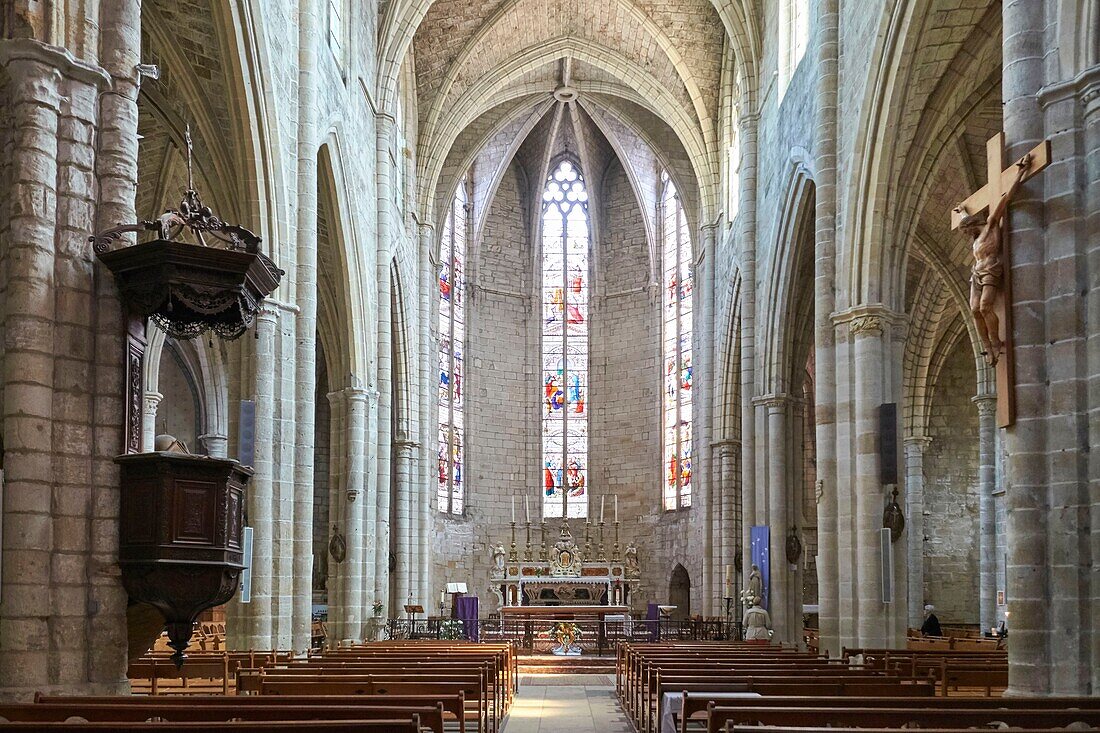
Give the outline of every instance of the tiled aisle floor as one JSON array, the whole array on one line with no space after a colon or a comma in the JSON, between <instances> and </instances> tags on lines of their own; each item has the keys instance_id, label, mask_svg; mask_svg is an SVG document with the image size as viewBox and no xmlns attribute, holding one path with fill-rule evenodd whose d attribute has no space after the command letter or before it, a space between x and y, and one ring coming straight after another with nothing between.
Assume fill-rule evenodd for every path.
<instances>
[{"instance_id":1,"label":"tiled aisle floor","mask_svg":"<svg viewBox=\"0 0 1100 733\"><path fill-rule=\"evenodd\" d=\"M538 678L525 675L517 696L505 722L502 733L633 733L633 729L616 699L614 684L585 684L590 681L603 683L605 675L555 675L556 679L547 679L545 684L538 684ZM570 677L575 678L575 684L569 684Z\"/></svg>"}]
</instances>

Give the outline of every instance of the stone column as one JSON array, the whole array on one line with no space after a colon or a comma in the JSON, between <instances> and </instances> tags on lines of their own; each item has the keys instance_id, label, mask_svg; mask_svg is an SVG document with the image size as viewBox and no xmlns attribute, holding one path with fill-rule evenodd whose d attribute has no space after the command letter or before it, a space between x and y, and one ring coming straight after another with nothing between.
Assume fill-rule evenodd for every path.
<instances>
[{"instance_id":1,"label":"stone column","mask_svg":"<svg viewBox=\"0 0 1100 733\"><path fill-rule=\"evenodd\" d=\"M143 396L142 437L142 450L145 452L150 452L154 450L156 431L156 419L158 407L163 398L163 394L155 391L146 391Z\"/></svg>"},{"instance_id":2,"label":"stone column","mask_svg":"<svg viewBox=\"0 0 1100 733\"><path fill-rule=\"evenodd\" d=\"M717 382L713 377L714 324L713 326L716 225L712 223L700 227L701 241L694 264L696 282L703 286L693 348L697 360L693 378L697 381L692 389L704 398L694 402L697 422L693 430L693 454L698 457L699 463L697 475L702 477L702 486L696 485L694 489L693 504L701 498L700 511L705 515L716 513L717 494L711 480L711 453L708 448L711 442L713 413L712 407L718 397L713 387ZM714 615L716 603L714 557L715 538L712 522L704 530L702 553L702 574L703 614Z\"/></svg>"},{"instance_id":3,"label":"stone column","mask_svg":"<svg viewBox=\"0 0 1100 733\"><path fill-rule=\"evenodd\" d=\"M393 374L392 353L392 306L391 267L393 260L393 240L401 223L394 221L392 196L393 172L390 156L390 149L395 119L387 113L376 116L376 163L377 251L376 272L378 293L377 344L377 402L376 443L377 449L374 572L373 600L381 600L388 612L393 611L389 602L390 504L391 497L392 383Z\"/></svg>"},{"instance_id":4,"label":"stone column","mask_svg":"<svg viewBox=\"0 0 1100 733\"><path fill-rule=\"evenodd\" d=\"M412 540L411 531L414 524L412 495L414 491L415 463L417 452L420 447L419 443L405 438L399 438L394 445L394 471L397 508L394 528L396 564L394 583L394 590L396 597L391 600L395 606L393 612L399 614L410 593L413 589L412 571L416 558L413 551L414 544Z\"/></svg>"},{"instance_id":5,"label":"stone column","mask_svg":"<svg viewBox=\"0 0 1100 733\"><path fill-rule=\"evenodd\" d=\"M725 584L725 565L737 565L740 559L740 509L741 477L739 461L741 444L740 440L728 439L712 443L714 492L715 500L713 525L715 533L715 596L719 604L718 615L724 615L726 591ZM739 620L739 594L741 583L739 574L735 572L732 591L734 600L731 610L734 621Z\"/></svg>"},{"instance_id":6,"label":"stone column","mask_svg":"<svg viewBox=\"0 0 1100 733\"><path fill-rule=\"evenodd\" d=\"M979 617L981 632L987 632L997 624L996 589L996 523L994 494L995 490L996 402L996 395L979 395L973 398L979 413L979 525L980 610Z\"/></svg>"},{"instance_id":7,"label":"stone column","mask_svg":"<svg viewBox=\"0 0 1100 733\"><path fill-rule=\"evenodd\" d=\"M421 399L419 412L420 448L421 463L415 492L416 534L415 545L417 556L414 602L427 606L430 598L430 536L432 525L432 501L434 497L434 473L436 445L436 427L431 417L438 375L434 373L436 342L431 338L433 296L437 293L435 266L432 261L432 250L434 239L434 227L422 222L419 226L420 250L420 275L423 286L420 291L419 360L421 375Z\"/></svg>"},{"instance_id":8,"label":"stone column","mask_svg":"<svg viewBox=\"0 0 1100 733\"><path fill-rule=\"evenodd\" d=\"M742 160L741 167L742 183L738 217L742 219L741 238L742 251L740 264L742 281L741 324L741 437L742 443L741 540L743 573L747 574L751 561L750 529L757 519L756 485L756 423L753 396L757 394L756 375L755 323L756 319L756 211L757 199L756 182L758 155L757 129L759 118L758 114L747 114L740 118L740 133ZM751 108L746 104L742 104L742 110Z\"/></svg>"},{"instance_id":9,"label":"stone column","mask_svg":"<svg viewBox=\"0 0 1100 733\"><path fill-rule=\"evenodd\" d=\"M275 343L280 311L274 303L264 302L257 315L254 360L254 396L256 411L254 472L246 496L248 524L253 528L253 545L251 572L251 598L249 604L241 609L247 628L244 648L259 649L272 648L273 630L275 492L274 483L274 403Z\"/></svg>"},{"instance_id":10,"label":"stone column","mask_svg":"<svg viewBox=\"0 0 1100 733\"><path fill-rule=\"evenodd\" d=\"M1095 437L1100 426L1100 325L1100 298L1095 277L1100 268L1100 137L1100 58L1098 54L1095 4L1046 1L1004 3L1002 89L1008 160L1017 158L1045 137L1052 143L1051 167L1021 188L1008 213L1007 229L1012 279L1013 354L1015 359L1017 423L1006 430L1008 469L1006 492L1009 626L1009 692L1015 694L1095 694L1100 687L1100 590L1096 571L1100 557L1098 477Z\"/></svg>"},{"instance_id":11,"label":"stone column","mask_svg":"<svg viewBox=\"0 0 1100 733\"><path fill-rule=\"evenodd\" d=\"M838 549L837 542L837 455L836 332L832 317L836 309L836 225L838 70L838 0L817 0L816 17L818 61L817 89L818 123L815 133L816 162L815 191L815 287L814 304L815 394L818 552L817 560L820 640L822 651L834 655L840 654Z\"/></svg>"},{"instance_id":12,"label":"stone column","mask_svg":"<svg viewBox=\"0 0 1100 733\"><path fill-rule=\"evenodd\" d=\"M318 0L299 0L298 21L297 231L295 279L296 326L294 386L295 422L293 437L294 452L293 541L291 647L297 654L309 651L311 640L313 516L316 376L318 175L317 170L318 139L317 126L317 56L319 39L320 11Z\"/></svg>"},{"instance_id":13,"label":"stone column","mask_svg":"<svg viewBox=\"0 0 1100 733\"><path fill-rule=\"evenodd\" d=\"M799 616L792 609L801 596L795 591L793 574L786 559L785 548L786 537L791 526L790 455L790 432L788 427L790 406L790 396L783 394L761 397L755 403L764 410L767 439L766 500L767 523L770 529L770 577L767 609L770 613L774 631L774 640L786 643L797 643Z\"/></svg>"},{"instance_id":14,"label":"stone column","mask_svg":"<svg viewBox=\"0 0 1100 733\"><path fill-rule=\"evenodd\" d=\"M924 479L923 456L932 439L926 436L909 436L904 439L906 497L905 508L908 566L908 586L907 625L912 628L919 628L923 622L924 590L924 574L923 570L924 550Z\"/></svg>"},{"instance_id":15,"label":"stone column","mask_svg":"<svg viewBox=\"0 0 1100 733\"><path fill-rule=\"evenodd\" d=\"M878 436L878 408L884 401L883 371L888 352L884 345L884 336L888 326L881 306L870 306L853 313L850 330L854 340L852 355L854 370L853 408L855 423L854 487L855 495L854 537L856 634L859 646L882 648L887 646L886 611L882 602L880 544L879 530L882 526L883 494L879 473Z\"/></svg>"},{"instance_id":16,"label":"stone column","mask_svg":"<svg viewBox=\"0 0 1100 733\"><path fill-rule=\"evenodd\" d=\"M111 458L122 449L124 364L121 312L112 281L95 278L86 235L95 227L94 213L132 218L136 142L120 141L116 131L132 133L136 117L132 66L126 79L116 79L118 117L97 133L101 91L109 87L118 64L133 58L137 22L132 2L120 2L103 15L105 47L113 58L106 69L75 58L67 51L30 39L0 39L0 63L6 76L0 103L5 109L5 188L0 191L7 220L0 223L0 247L4 252L4 339L0 355L4 387L2 413L5 455L5 484L2 500L3 573L0 609L0 698L22 698L37 690L57 694L110 694L125 690L125 592L121 589L117 564L118 474ZM96 134L104 157L96 180ZM135 24L120 33L121 19ZM92 193L98 180L100 209Z\"/></svg>"},{"instance_id":17,"label":"stone column","mask_svg":"<svg viewBox=\"0 0 1100 733\"><path fill-rule=\"evenodd\" d=\"M364 588L373 584L373 566L368 566L365 549L371 541L373 529L366 521L368 513L369 485L366 470L366 432L368 392L360 388L349 387L328 395L332 409L331 424L333 455L338 458L330 469L330 524L343 536L346 549L345 559L338 563L330 556L329 560L330 606L330 645L363 639L364 605L372 601L364 596Z\"/></svg>"},{"instance_id":18,"label":"stone column","mask_svg":"<svg viewBox=\"0 0 1100 733\"><path fill-rule=\"evenodd\" d=\"M1051 347L1046 326L1053 314L1048 312L1047 243L1044 239L1041 182L1024 184L1009 212L1006 230L1011 246L1011 259L1017 422L1007 433L1010 489L1007 493L1008 595L1012 641L1009 647L1010 691L1019 694L1045 694L1070 691L1055 682L1052 631L1055 625L1067 640L1071 626L1062 624L1053 612L1056 592L1066 599L1071 588L1059 586L1072 575L1060 570L1061 578L1051 573L1051 455L1074 440L1051 442L1049 432L1055 407L1052 402L1047 354ZM1004 123L1010 159L1042 139L1045 131L1036 96L1044 84L1045 2L1011 2L1003 5L1003 55L1002 88ZM1070 669L1074 654L1060 662ZM1068 414L1060 420L1071 426Z\"/></svg>"}]
</instances>

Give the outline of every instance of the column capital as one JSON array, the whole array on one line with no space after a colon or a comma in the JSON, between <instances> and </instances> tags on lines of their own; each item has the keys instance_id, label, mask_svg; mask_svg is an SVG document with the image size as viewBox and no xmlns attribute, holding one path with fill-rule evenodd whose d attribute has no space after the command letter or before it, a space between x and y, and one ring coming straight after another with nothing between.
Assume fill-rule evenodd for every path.
<instances>
[{"instance_id":1,"label":"column capital","mask_svg":"<svg viewBox=\"0 0 1100 733\"><path fill-rule=\"evenodd\" d=\"M344 400L349 401L363 402L367 399L368 393L366 389L359 387L345 387L327 393L326 396L332 406Z\"/></svg>"},{"instance_id":2,"label":"column capital","mask_svg":"<svg viewBox=\"0 0 1100 733\"><path fill-rule=\"evenodd\" d=\"M415 451L421 447L421 444L417 441L407 438L400 438L393 441L393 445L399 454L405 457L408 457L415 453Z\"/></svg>"},{"instance_id":3,"label":"column capital","mask_svg":"<svg viewBox=\"0 0 1100 733\"><path fill-rule=\"evenodd\" d=\"M925 435L910 435L903 438L903 445L907 453L911 450L922 454L932 442L932 437Z\"/></svg>"},{"instance_id":4,"label":"column capital","mask_svg":"<svg viewBox=\"0 0 1100 733\"><path fill-rule=\"evenodd\" d=\"M884 334L889 330L905 329L908 319L905 314L896 312L881 303L859 305L831 314L831 318L836 328L847 323L850 332L853 336Z\"/></svg>"},{"instance_id":5,"label":"column capital","mask_svg":"<svg viewBox=\"0 0 1100 733\"><path fill-rule=\"evenodd\" d=\"M100 90L110 89L112 81L107 71L98 65L92 65L73 56L67 49L43 43L34 39L26 38L0 40L0 66L11 68L14 62L27 61L45 66L73 80L93 86ZM8 71L15 81L19 81L19 74Z\"/></svg>"},{"instance_id":6,"label":"column capital","mask_svg":"<svg viewBox=\"0 0 1100 733\"><path fill-rule=\"evenodd\" d=\"M742 442L738 439L724 439L711 442L710 448L718 454L720 458L727 458L736 456L742 447Z\"/></svg>"},{"instance_id":7,"label":"column capital","mask_svg":"<svg viewBox=\"0 0 1100 733\"><path fill-rule=\"evenodd\" d=\"M782 409L793 401L792 395L784 393L770 393L772 394L761 395L753 398L751 403L755 406L760 406L765 407L770 411L774 412Z\"/></svg>"},{"instance_id":8,"label":"column capital","mask_svg":"<svg viewBox=\"0 0 1100 733\"><path fill-rule=\"evenodd\" d=\"M257 310L257 324L261 322L272 324L278 323L279 309L278 305L269 299L264 299Z\"/></svg>"},{"instance_id":9,"label":"column capital","mask_svg":"<svg viewBox=\"0 0 1100 733\"><path fill-rule=\"evenodd\" d=\"M992 417L996 414L997 398L996 394L982 394L971 397L971 401L977 406L978 412L980 417Z\"/></svg>"}]
</instances>

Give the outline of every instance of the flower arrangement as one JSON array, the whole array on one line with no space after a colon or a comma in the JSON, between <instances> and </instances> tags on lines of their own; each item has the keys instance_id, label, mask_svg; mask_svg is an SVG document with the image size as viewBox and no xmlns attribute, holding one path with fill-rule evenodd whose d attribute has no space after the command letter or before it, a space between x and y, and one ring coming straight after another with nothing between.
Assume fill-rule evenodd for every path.
<instances>
[{"instance_id":1,"label":"flower arrangement","mask_svg":"<svg viewBox=\"0 0 1100 733\"><path fill-rule=\"evenodd\" d=\"M440 627L439 639L444 640L459 640L465 638L464 628L462 622L454 619L441 620Z\"/></svg>"},{"instance_id":2,"label":"flower arrangement","mask_svg":"<svg viewBox=\"0 0 1100 733\"><path fill-rule=\"evenodd\" d=\"M559 646L555 653L569 653L574 651L579 652L579 648L577 644L581 637L581 631L579 627L576 623L564 621L559 621L554 624L551 629L551 635Z\"/></svg>"},{"instance_id":3,"label":"flower arrangement","mask_svg":"<svg viewBox=\"0 0 1100 733\"><path fill-rule=\"evenodd\" d=\"M379 600L375 600L372 605L373 613L375 617L381 617L383 613L384 609L383 603Z\"/></svg>"}]
</instances>

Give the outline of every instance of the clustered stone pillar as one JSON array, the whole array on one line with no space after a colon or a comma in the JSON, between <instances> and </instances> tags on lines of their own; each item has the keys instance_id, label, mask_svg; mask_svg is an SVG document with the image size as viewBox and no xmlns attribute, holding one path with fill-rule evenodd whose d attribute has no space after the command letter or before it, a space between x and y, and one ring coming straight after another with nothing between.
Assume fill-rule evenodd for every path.
<instances>
[{"instance_id":1,"label":"clustered stone pillar","mask_svg":"<svg viewBox=\"0 0 1100 733\"><path fill-rule=\"evenodd\" d=\"M1007 429L1008 473L1006 490L1009 627L1009 692L1015 694L1095 694L1100 688L1100 583L1095 582L1100 540L1094 522L1100 507L1097 492L1096 414L1100 414L1100 360L1097 345L1100 334L1100 289L1096 288L1096 263L1100 261L1100 133L1100 67L1094 4L1039 0L1003 3L1002 84L1004 126L1009 160L1019 157L1045 137L1052 141L1051 167L1021 188L1009 211L1006 233L1011 255L1013 340L1015 367L1016 423Z\"/></svg>"},{"instance_id":2,"label":"clustered stone pillar","mask_svg":"<svg viewBox=\"0 0 1100 733\"><path fill-rule=\"evenodd\" d=\"M889 498L880 473L879 432L879 409L882 404L896 401L900 380L897 367L901 362L902 331L898 326L901 317L881 304L862 305L833 315L837 326L836 355L839 373L851 370L852 380L837 380L837 559L838 639L841 646L884 647L902 644L906 625L907 557L904 552L892 553L892 590L888 604L883 601L882 542L883 511Z\"/></svg>"},{"instance_id":3,"label":"clustered stone pillar","mask_svg":"<svg viewBox=\"0 0 1100 733\"><path fill-rule=\"evenodd\" d=\"M6 220L0 223L0 249L3 253L4 331L0 359L4 388L2 414L4 439L3 562L0 613L0 699L24 698L36 691L52 694L111 694L126 690L126 598L117 567L118 473L111 459L122 451L124 389L121 309L111 279L96 277L87 237L99 221L132 220L136 171L136 65L140 43L138 3L122 0L91 15L100 36L86 38L83 59L33 38L0 39L0 105L3 109L4 188L0 189ZM139 383L132 410L143 411ZM103 67L97 66L97 49L104 50ZM7 12L39 13L33 6Z\"/></svg>"}]
</instances>

